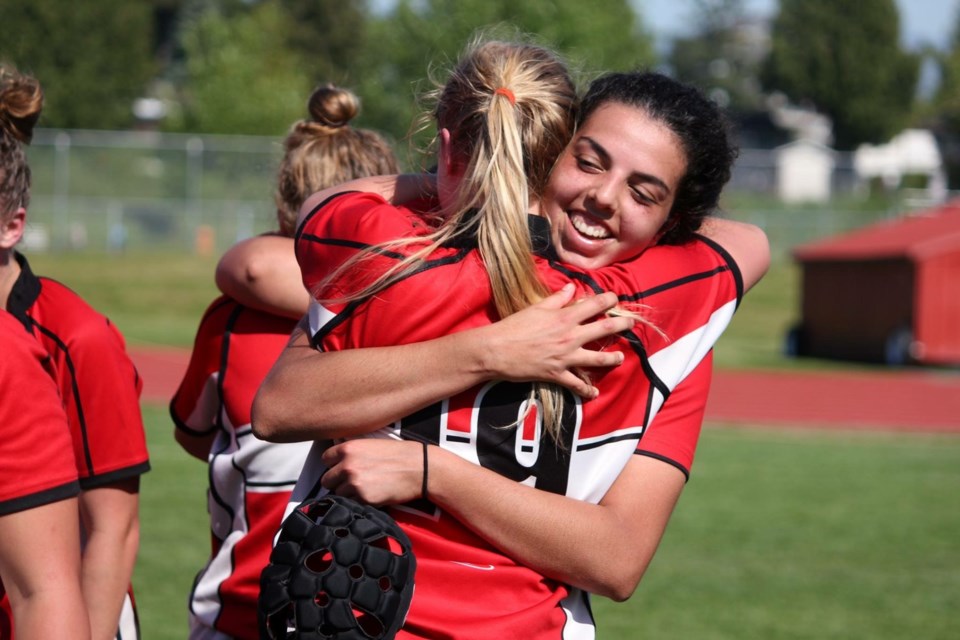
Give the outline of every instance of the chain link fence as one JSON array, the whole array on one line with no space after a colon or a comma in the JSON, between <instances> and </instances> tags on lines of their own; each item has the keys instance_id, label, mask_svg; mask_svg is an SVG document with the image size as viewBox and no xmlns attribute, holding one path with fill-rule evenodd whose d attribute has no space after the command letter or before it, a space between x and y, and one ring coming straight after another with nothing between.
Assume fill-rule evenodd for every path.
<instances>
[{"instance_id":1,"label":"chain link fence","mask_svg":"<svg viewBox=\"0 0 960 640\"><path fill-rule=\"evenodd\" d=\"M263 137L170 134L146 131L122 132L38 129L28 152L33 175L32 197L24 249L31 251L180 251L206 253L219 253L236 241L276 227L273 190L282 150L280 139ZM776 159L772 151L743 150L725 197L735 203L726 214L759 225L768 233L775 256L782 257L799 244L936 204L922 192L902 192L897 205L878 210L850 205L865 199L867 186L856 177L850 155L839 154L830 184L835 202L813 206L786 205L777 201Z\"/></svg>"}]
</instances>

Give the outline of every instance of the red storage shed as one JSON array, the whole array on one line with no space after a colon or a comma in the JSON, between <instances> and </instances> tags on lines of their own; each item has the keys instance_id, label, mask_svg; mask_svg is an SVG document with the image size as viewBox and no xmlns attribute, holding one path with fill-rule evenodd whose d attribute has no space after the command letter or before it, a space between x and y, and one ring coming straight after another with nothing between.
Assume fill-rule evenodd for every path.
<instances>
[{"instance_id":1,"label":"red storage shed","mask_svg":"<svg viewBox=\"0 0 960 640\"><path fill-rule=\"evenodd\" d=\"M960 199L936 208L910 214L898 219L868 226L846 234L796 247L793 253L802 270L801 322L788 335L787 351L799 355L902 364L912 362L921 364L960 365Z\"/></svg>"}]
</instances>

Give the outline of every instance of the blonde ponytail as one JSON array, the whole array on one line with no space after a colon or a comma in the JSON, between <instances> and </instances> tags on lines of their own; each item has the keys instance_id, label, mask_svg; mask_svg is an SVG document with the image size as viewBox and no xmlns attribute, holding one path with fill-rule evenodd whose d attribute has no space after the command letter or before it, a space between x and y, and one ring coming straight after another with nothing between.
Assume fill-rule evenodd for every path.
<instances>
[{"instance_id":1,"label":"blonde ponytail","mask_svg":"<svg viewBox=\"0 0 960 640\"><path fill-rule=\"evenodd\" d=\"M542 194L554 162L572 135L576 118L577 92L564 64L545 48L530 44L479 40L472 43L444 85L433 94L437 103L434 114L438 128L450 131L450 147L455 161L465 168L451 203L444 203L443 224L431 235L397 240L360 253L332 273L319 287L321 294L348 269L377 252L416 243L424 245L380 275L373 283L337 301L361 299L380 291L414 269L435 249L459 235L475 236L490 281L493 299L500 316L504 318L543 299L549 293L536 271L527 217L532 194ZM543 426L557 443L561 442L563 390L555 385L536 383L532 398L538 401Z\"/></svg>"}]
</instances>

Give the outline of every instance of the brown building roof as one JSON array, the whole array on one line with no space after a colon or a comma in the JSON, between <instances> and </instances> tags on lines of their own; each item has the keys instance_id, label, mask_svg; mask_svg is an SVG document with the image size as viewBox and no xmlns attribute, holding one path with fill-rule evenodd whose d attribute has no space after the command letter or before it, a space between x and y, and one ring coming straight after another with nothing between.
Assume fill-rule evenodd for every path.
<instances>
[{"instance_id":1,"label":"brown building roof","mask_svg":"<svg viewBox=\"0 0 960 640\"><path fill-rule=\"evenodd\" d=\"M932 209L909 214L895 220L873 224L845 234L810 243L794 248L793 257L800 262L811 261L879 259L905 257L915 260L952 252L960 253L960 198Z\"/></svg>"}]
</instances>

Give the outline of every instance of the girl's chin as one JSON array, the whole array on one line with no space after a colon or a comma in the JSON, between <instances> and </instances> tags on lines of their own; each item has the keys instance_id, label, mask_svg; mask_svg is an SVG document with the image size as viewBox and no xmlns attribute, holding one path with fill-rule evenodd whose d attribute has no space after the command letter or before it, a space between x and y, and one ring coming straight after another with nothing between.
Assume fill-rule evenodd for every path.
<instances>
[{"instance_id":1,"label":"girl's chin","mask_svg":"<svg viewBox=\"0 0 960 640\"><path fill-rule=\"evenodd\" d=\"M564 248L558 252L562 263L582 269L593 269L604 265L600 255L593 255L574 251L569 248Z\"/></svg>"}]
</instances>

